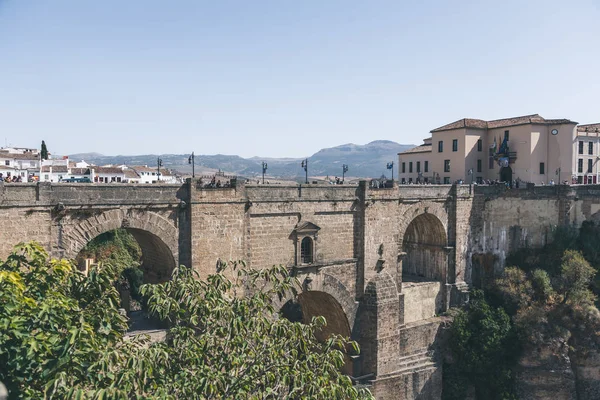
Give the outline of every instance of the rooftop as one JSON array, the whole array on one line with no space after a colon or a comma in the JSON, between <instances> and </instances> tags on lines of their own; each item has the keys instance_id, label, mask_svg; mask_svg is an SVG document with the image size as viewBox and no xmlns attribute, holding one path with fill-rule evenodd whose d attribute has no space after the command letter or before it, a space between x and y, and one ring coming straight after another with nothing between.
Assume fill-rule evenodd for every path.
<instances>
[{"instance_id":1,"label":"rooftop","mask_svg":"<svg viewBox=\"0 0 600 400\"><path fill-rule=\"evenodd\" d=\"M410 154L417 153L422 153L431 152L432 150L432 146L429 142L429 144L423 144L421 145L405 151L401 153L397 153L400 155Z\"/></svg>"},{"instance_id":2,"label":"rooftop","mask_svg":"<svg viewBox=\"0 0 600 400\"><path fill-rule=\"evenodd\" d=\"M450 130L466 128L477 129L491 129L507 127L519 125L532 124L554 125L557 124L577 124L577 123L568 119L546 119L537 114L487 121L476 119L465 118L440 127L432 130L431 132L438 132Z\"/></svg>"},{"instance_id":3,"label":"rooftop","mask_svg":"<svg viewBox=\"0 0 600 400\"><path fill-rule=\"evenodd\" d=\"M578 125L577 130L577 131L582 132L600 132L600 123L596 123L592 124Z\"/></svg>"}]
</instances>

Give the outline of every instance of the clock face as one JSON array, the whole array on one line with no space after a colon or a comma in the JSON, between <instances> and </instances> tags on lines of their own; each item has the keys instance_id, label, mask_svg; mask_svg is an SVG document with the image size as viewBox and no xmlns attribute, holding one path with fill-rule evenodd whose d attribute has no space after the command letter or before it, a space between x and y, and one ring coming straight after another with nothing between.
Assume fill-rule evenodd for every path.
<instances>
[{"instance_id":1,"label":"clock face","mask_svg":"<svg viewBox=\"0 0 600 400\"><path fill-rule=\"evenodd\" d=\"M553 129L551 132L552 135L556 135L558 134L558 130L557 129Z\"/></svg>"}]
</instances>

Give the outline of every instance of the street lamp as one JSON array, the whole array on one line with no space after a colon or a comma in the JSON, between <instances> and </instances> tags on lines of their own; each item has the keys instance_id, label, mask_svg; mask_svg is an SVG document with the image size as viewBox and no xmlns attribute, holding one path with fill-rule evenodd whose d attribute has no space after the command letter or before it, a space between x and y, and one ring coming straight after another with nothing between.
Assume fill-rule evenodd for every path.
<instances>
[{"instance_id":1,"label":"street lamp","mask_svg":"<svg viewBox=\"0 0 600 400\"><path fill-rule=\"evenodd\" d=\"M265 178L264 180L265 175L265 171L266 172L268 168L268 164L267 163L263 161L262 164L262 181L263 185L265 182Z\"/></svg>"},{"instance_id":2,"label":"street lamp","mask_svg":"<svg viewBox=\"0 0 600 400\"><path fill-rule=\"evenodd\" d=\"M470 168L468 171L468 175L471 175L471 184L473 184L473 168Z\"/></svg>"},{"instance_id":3,"label":"street lamp","mask_svg":"<svg viewBox=\"0 0 600 400\"><path fill-rule=\"evenodd\" d=\"M394 181L394 177L393 172L394 162L388 162L386 168L389 170L391 170L392 176L392 182Z\"/></svg>"},{"instance_id":4,"label":"street lamp","mask_svg":"<svg viewBox=\"0 0 600 400\"><path fill-rule=\"evenodd\" d=\"M160 181L160 168L163 164L163 162L161 158L159 156L157 159L157 180Z\"/></svg>"},{"instance_id":5,"label":"street lamp","mask_svg":"<svg viewBox=\"0 0 600 400\"><path fill-rule=\"evenodd\" d=\"M342 183L344 183L345 178L345 174L348 170L348 166L347 164L343 164L342 167L343 172L342 177L343 175L342 179Z\"/></svg>"},{"instance_id":6,"label":"street lamp","mask_svg":"<svg viewBox=\"0 0 600 400\"><path fill-rule=\"evenodd\" d=\"M302 161L301 165L302 167L305 171L305 183L308 184L308 171L307 173L308 167L308 159L306 159Z\"/></svg>"},{"instance_id":7,"label":"street lamp","mask_svg":"<svg viewBox=\"0 0 600 400\"><path fill-rule=\"evenodd\" d=\"M192 178L195 178L195 157L194 152L192 152L188 160L188 163L192 165Z\"/></svg>"}]
</instances>

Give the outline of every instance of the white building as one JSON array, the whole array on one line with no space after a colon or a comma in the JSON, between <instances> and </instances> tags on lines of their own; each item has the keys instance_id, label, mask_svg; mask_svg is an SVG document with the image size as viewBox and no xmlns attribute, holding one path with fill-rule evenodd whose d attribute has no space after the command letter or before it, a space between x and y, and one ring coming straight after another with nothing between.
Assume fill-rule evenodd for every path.
<instances>
[{"instance_id":1,"label":"white building","mask_svg":"<svg viewBox=\"0 0 600 400\"><path fill-rule=\"evenodd\" d=\"M145 184L157 183L157 172L158 172L156 168L151 168L147 166L131 166L130 168L134 170L138 174L140 179L140 183Z\"/></svg>"},{"instance_id":2,"label":"white building","mask_svg":"<svg viewBox=\"0 0 600 400\"><path fill-rule=\"evenodd\" d=\"M4 148L0 150L0 166L3 166L2 171L3 177L9 176L20 176L22 180L26 182L30 178L38 174L40 165L39 154L31 151L27 151L22 153L17 152L18 148Z\"/></svg>"},{"instance_id":3,"label":"white building","mask_svg":"<svg viewBox=\"0 0 600 400\"><path fill-rule=\"evenodd\" d=\"M574 144L574 152L573 167L574 175L572 178L573 183L586 184L593 184L600 183L600 123L595 124L581 125L577 125L577 135Z\"/></svg>"},{"instance_id":4,"label":"white building","mask_svg":"<svg viewBox=\"0 0 600 400\"><path fill-rule=\"evenodd\" d=\"M100 183L121 183L126 181L125 173L123 169L119 167L105 166L99 167L93 167L91 168L94 173L94 177L93 182Z\"/></svg>"},{"instance_id":5,"label":"white building","mask_svg":"<svg viewBox=\"0 0 600 400\"><path fill-rule=\"evenodd\" d=\"M47 165L42 165L41 171L39 179L40 182L59 182L69 177L69 171L67 165L54 165L51 164Z\"/></svg>"}]
</instances>

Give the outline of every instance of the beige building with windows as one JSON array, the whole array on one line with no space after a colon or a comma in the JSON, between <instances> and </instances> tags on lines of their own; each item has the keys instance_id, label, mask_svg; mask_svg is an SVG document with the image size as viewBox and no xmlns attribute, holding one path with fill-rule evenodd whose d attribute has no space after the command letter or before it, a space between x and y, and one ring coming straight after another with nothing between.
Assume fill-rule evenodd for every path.
<instances>
[{"instance_id":1,"label":"beige building with windows","mask_svg":"<svg viewBox=\"0 0 600 400\"><path fill-rule=\"evenodd\" d=\"M593 184L600 183L600 168L599 164L600 156L600 123L596 124L580 125L577 128L577 136L575 145L574 168L574 180L580 184Z\"/></svg>"},{"instance_id":2,"label":"beige building with windows","mask_svg":"<svg viewBox=\"0 0 600 400\"><path fill-rule=\"evenodd\" d=\"M430 138L425 139L422 145L399 154L399 183L414 183L423 182L447 184L462 180L466 183L490 180L531 182L538 184L577 179L576 149L579 140L586 142L595 141L594 154L599 154L599 125L582 125L577 128L577 123L568 119L546 119L537 114L490 121L465 118L432 130ZM585 153L582 170L587 170L588 164L592 156ZM598 164L595 158L592 164L594 174L599 175ZM588 144L584 144L584 152L588 152ZM581 131L582 127L589 130Z\"/></svg>"}]
</instances>

